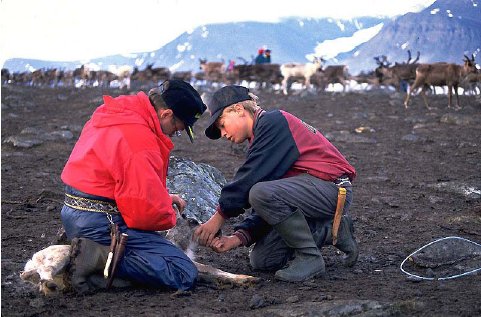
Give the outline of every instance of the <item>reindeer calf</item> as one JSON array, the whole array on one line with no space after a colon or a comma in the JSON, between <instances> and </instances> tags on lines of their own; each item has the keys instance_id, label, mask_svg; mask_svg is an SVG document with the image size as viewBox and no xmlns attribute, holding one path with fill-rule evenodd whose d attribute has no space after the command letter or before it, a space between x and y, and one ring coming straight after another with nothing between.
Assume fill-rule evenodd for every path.
<instances>
[{"instance_id":1,"label":"reindeer calf","mask_svg":"<svg viewBox=\"0 0 481 317\"><path fill-rule=\"evenodd\" d=\"M71 245L52 245L35 253L32 258L26 264L23 272L19 275L23 280L35 286L37 290L47 296L51 295L55 295L70 288L68 279L65 273L70 259ZM225 284L240 286L247 286L257 283L259 279L252 276L240 274L234 274L223 271L209 265L205 265L194 261L198 243L193 238L193 232L199 226L199 222L194 219L188 218L178 213L177 222L175 227L167 231L166 238L184 251L195 264L199 272L198 281L206 283ZM102 276L92 276L91 280L99 288L105 288L106 283ZM118 279L114 279L113 287L123 287L130 286L130 282Z\"/></svg>"}]
</instances>

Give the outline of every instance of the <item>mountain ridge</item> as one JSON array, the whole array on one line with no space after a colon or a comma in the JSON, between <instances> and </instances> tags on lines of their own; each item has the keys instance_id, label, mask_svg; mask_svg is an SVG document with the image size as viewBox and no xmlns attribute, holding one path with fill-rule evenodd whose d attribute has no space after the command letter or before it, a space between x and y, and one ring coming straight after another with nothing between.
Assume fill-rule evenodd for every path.
<instances>
[{"instance_id":1,"label":"mountain ridge","mask_svg":"<svg viewBox=\"0 0 481 317\"><path fill-rule=\"evenodd\" d=\"M3 66L17 72L32 69L58 67L68 69L72 69L88 63L95 64L100 69L108 69L108 65L128 65L135 66L141 69L152 63L156 67L168 67L173 70L199 70L199 59L202 58L211 61L219 61L223 60L227 63L229 59L234 59L238 63L251 62L260 47L266 46L272 50L272 63L297 62L304 63L310 60L305 56L313 53L317 44L323 41L341 37L352 36L356 31L386 22L387 18L361 17L347 20L327 18L318 19L310 18L286 18L276 23L268 22L237 22L202 25L189 32L184 32L172 41L154 51L114 55L83 61L61 62L16 58L7 60Z\"/></svg>"},{"instance_id":2,"label":"mountain ridge","mask_svg":"<svg viewBox=\"0 0 481 317\"><path fill-rule=\"evenodd\" d=\"M327 64L347 64L352 74L372 70L377 66L374 60L375 56L386 55L390 62L404 62L407 58L407 50L411 50L413 58L418 50L421 54L419 61L424 63L441 61L446 62L461 63L464 55L478 55L481 51L481 7L476 0L437 0L432 5L417 13L409 13L393 18L360 17L355 19L311 18L286 18L276 23L258 22L237 22L202 25L189 32L184 32L172 41L154 51L108 56L87 61L59 62L24 59L11 59L6 61L4 67L17 71L42 68L59 68L72 69L89 62L101 69L108 69L110 65L129 65L143 69L149 64L159 67L168 67L172 70L199 70L199 59L203 58L209 61L223 61L227 64L231 58L238 64L251 62L259 48L265 46L272 50L272 63L280 63L292 62L305 63L313 56L317 46L325 41L348 37L352 37L355 32L383 24L378 33L365 42L348 51L327 60Z\"/></svg>"},{"instance_id":3,"label":"mountain ridge","mask_svg":"<svg viewBox=\"0 0 481 317\"><path fill-rule=\"evenodd\" d=\"M471 0L438 0L430 6L418 13L408 13L385 24L381 31L370 40L360 45L350 52L341 54L336 58L348 65L355 65L355 70L363 70L372 69L377 66L373 57L382 55L386 55L390 63L407 61L407 49L411 50L414 59L415 52L420 51L419 62L424 63L441 62L462 63L463 55L471 56L472 54L477 55L481 52L481 5Z\"/></svg>"}]
</instances>

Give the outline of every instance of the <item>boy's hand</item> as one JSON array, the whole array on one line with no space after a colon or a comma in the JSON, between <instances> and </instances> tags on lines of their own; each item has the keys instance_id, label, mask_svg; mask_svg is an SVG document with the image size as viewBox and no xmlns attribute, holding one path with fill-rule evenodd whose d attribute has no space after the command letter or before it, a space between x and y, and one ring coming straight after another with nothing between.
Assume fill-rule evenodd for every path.
<instances>
[{"instance_id":1,"label":"boy's hand","mask_svg":"<svg viewBox=\"0 0 481 317\"><path fill-rule=\"evenodd\" d=\"M210 247L213 240L215 236L224 223L225 221L223 217L218 213L216 212L206 223L201 225L195 230L194 235L194 239L198 239L200 245Z\"/></svg>"},{"instance_id":2,"label":"boy's hand","mask_svg":"<svg viewBox=\"0 0 481 317\"><path fill-rule=\"evenodd\" d=\"M214 238L210 246L215 252L222 253L228 251L237 247L241 245L241 241L237 236L233 235L229 236L223 236Z\"/></svg>"}]
</instances>

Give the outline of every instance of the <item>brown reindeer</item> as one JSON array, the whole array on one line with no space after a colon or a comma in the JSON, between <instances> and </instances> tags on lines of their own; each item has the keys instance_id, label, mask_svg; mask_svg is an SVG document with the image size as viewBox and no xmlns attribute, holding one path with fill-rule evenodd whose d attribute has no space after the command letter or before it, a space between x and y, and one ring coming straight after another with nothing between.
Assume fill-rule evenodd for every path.
<instances>
[{"instance_id":1,"label":"brown reindeer","mask_svg":"<svg viewBox=\"0 0 481 317\"><path fill-rule=\"evenodd\" d=\"M12 78L12 74L10 72L7 68L2 68L1 71L1 80L2 85L5 84L7 84L11 79Z\"/></svg>"},{"instance_id":2,"label":"brown reindeer","mask_svg":"<svg viewBox=\"0 0 481 317\"><path fill-rule=\"evenodd\" d=\"M379 87L380 84L379 79L374 70L366 72L365 71L361 72L357 75L351 76L350 79L355 81L358 85L364 85L367 87L366 88L370 86Z\"/></svg>"},{"instance_id":3,"label":"brown reindeer","mask_svg":"<svg viewBox=\"0 0 481 317\"><path fill-rule=\"evenodd\" d=\"M457 100L456 108L460 108L458 90L458 86L469 73L476 73L477 71L474 59L474 55L472 55L472 59L468 58L465 54L464 65L459 65L451 63L445 63L443 62L431 64L422 64L417 67L416 72L416 78L411 90L407 94L404 103L406 110L408 105L411 94L419 88L422 87L421 94L423 98L426 108L430 109L425 92L430 86L448 86L448 108L450 108L452 103L452 89L454 88Z\"/></svg>"},{"instance_id":4,"label":"brown reindeer","mask_svg":"<svg viewBox=\"0 0 481 317\"><path fill-rule=\"evenodd\" d=\"M350 77L347 65L331 65L324 68L319 69L313 76L313 78L311 78L311 82L315 83L319 87L321 91L324 91L328 86L330 84L340 83L343 87L343 92L347 91L346 90L346 86Z\"/></svg>"},{"instance_id":5,"label":"brown reindeer","mask_svg":"<svg viewBox=\"0 0 481 317\"><path fill-rule=\"evenodd\" d=\"M476 73L471 73L467 74L467 75L460 84L460 85L464 90L463 95L469 94L477 94L479 90L480 94L481 92L481 74L479 71Z\"/></svg>"},{"instance_id":6,"label":"brown reindeer","mask_svg":"<svg viewBox=\"0 0 481 317\"><path fill-rule=\"evenodd\" d=\"M235 65L230 78L231 82L239 84L243 81L252 82L256 82L257 88L266 88L271 87L275 84L281 84L283 77L281 73L279 64L248 64L242 65Z\"/></svg>"},{"instance_id":7,"label":"brown reindeer","mask_svg":"<svg viewBox=\"0 0 481 317\"><path fill-rule=\"evenodd\" d=\"M378 80L379 85L380 84L384 84L384 75L382 70L385 68L387 68L392 64L387 60L387 56L385 55L381 55L383 56L378 56L374 57L374 61L375 60L378 67L375 68L374 73Z\"/></svg>"},{"instance_id":8,"label":"brown reindeer","mask_svg":"<svg viewBox=\"0 0 481 317\"><path fill-rule=\"evenodd\" d=\"M416 69L419 65L420 52L418 50L416 59L412 60L411 53L408 49L408 58L407 62L401 63L396 62L394 66L381 67L379 71L383 74L383 78L385 82L390 84L394 86L398 89L402 88L402 83L406 82L411 86L416 77Z\"/></svg>"},{"instance_id":9,"label":"brown reindeer","mask_svg":"<svg viewBox=\"0 0 481 317\"><path fill-rule=\"evenodd\" d=\"M224 62L209 62L208 63L206 59L199 59L200 64L200 68L203 72L206 80L210 82L224 82L225 80L226 67Z\"/></svg>"},{"instance_id":10,"label":"brown reindeer","mask_svg":"<svg viewBox=\"0 0 481 317\"><path fill-rule=\"evenodd\" d=\"M85 86L90 82L91 78L91 71L87 66L83 65L79 66L81 67L75 69L73 72L74 81L81 81L83 86Z\"/></svg>"},{"instance_id":11,"label":"brown reindeer","mask_svg":"<svg viewBox=\"0 0 481 317\"><path fill-rule=\"evenodd\" d=\"M158 67L154 68L152 64L148 64L144 70L139 70L135 67L130 77L132 81L137 81L141 83L157 85L160 81L164 81L170 79L171 75L171 71L166 67Z\"/></svg>"},{"instance_id":12,"label":"brown reindeer","mask_svg":"<svg viewBox=\"0 0 481 317\"><path fill-rule=\"evenodd\" d=\"M193 77L193 72L191 71L177 71L172 74L171 79L173 79L182 80L187 82L191 82Z\"/></svg>"}]
</instances>

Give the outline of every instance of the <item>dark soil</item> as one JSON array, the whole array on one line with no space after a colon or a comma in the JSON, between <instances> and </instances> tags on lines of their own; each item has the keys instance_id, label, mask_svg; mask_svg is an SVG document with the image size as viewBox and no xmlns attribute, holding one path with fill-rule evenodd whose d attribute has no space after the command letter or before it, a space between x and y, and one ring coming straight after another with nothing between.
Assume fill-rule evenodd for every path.
<instances>
[{"instance_id":1,"label":"dark soil","mask_svg":"<svg viewBox=\"0 0 481 317\"><path fill-rule=\"evenodd\" d=\"M240 248L224 254L216 254L204 248L199 251L198 262L211 264L226 271L255 275L263 279L260 284L247 288L207 285L200 285L189 294L177 294L172 291L134 288L99 292L82 296L69 293L58 297L46 298L24 283L18 275L33 253L51 244L55 239L61 224L59 216L63 198L63 189L60 174L83 125L101 101L102 94L119 95L119 90L48 88L4 86L2 90L1 134L2 138L1 159L1 236L2 316L226 316L355 316L477 316L481 315L481 274L475 274L444 281L414 281L400 271L400 264L410 253L431 241L445 236L458 236L481 243L481 101L479 96L461 96L462 110L447 109L447 96L430 96L434 109L429 111L424 108L421 97L414 97L411 107L404 110L401 94L382 91L354 92L343 94L303 94L287 97L273 92L259 92L260 102L265 108L281 108L296 115L326 134L359 172L354 184L354 201L351 210L361 251L358 263L352 268L342 267L341 257L332 246L323 248L327 266L327 275L304 283L285 283L273 280L273 273L251 271L247 248ZM202 135L208 118L204 115L195 128L197 136L195 146L191 145L185 135L174 139L177 148L171 154L218 167L229 180L243 161L243 152L224 141L211 141ZM32 147L20 147L6 141L13 135L42 139L36 133L72 130L73 138L52 138ZM228 222L225 232L232 229L234 220ZM462 192L464 187L475 188L471 193ZM358 133L354 129L362 127L368 132ZM30 134L25 134L25 128L33 128Z\"/></svg>"}]
</instances>

